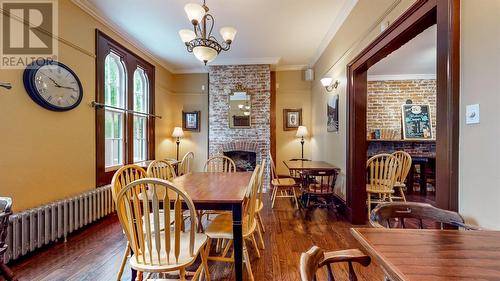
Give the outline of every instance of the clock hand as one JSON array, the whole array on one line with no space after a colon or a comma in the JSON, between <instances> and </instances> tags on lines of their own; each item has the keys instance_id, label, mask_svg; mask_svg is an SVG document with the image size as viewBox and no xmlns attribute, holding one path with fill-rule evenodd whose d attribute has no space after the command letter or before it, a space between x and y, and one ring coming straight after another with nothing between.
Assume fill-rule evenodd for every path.
<instances>
[{"instance_id":1,"label":"clock hand","mask_svg":"<svg viewBox=\"0 0 500 281\"><path fill-rule=\"evenodd\" d=\"M57 86L60 88L69 89L77 93L79 92L75 89L71 87L63 86Z\"/></svg>"},{"instance_id":2,"label":"clock hand","mask_svg":"<svg viewBox=\"0 0 500 281\"><path fill-rule=\"evenodd\" d=\"M41 73L48 78L50 79L48 80L50 80L54 83L56 87L61 88L61 86L52 78L46 74L45 73Z\"/></svg>"}]
</instances>

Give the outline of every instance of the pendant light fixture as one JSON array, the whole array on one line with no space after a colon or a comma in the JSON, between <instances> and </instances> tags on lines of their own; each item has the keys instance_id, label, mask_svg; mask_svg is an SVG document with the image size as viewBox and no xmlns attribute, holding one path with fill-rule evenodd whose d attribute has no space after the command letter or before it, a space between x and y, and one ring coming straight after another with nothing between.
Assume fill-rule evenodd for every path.
<instances>
[{"instance_id":1,"label":"pendant light fixture","mask_svg":"<svg viewBox=\"0 0 500 281\"><path fill-rule=\"evenodd\" d=\"M208 13L209 9L204 0L202 5L191 3L185 5L184 9L193 26L193 30L189 29L183 29L179 31L180 39L185 43L188 52L192 52L198 60L202 61L205 65L215 59L221 51L228 51L235 37L237 30L233 27L223 27L219 30L223 40L220 44L212 34L215 22L214 17Z\"/></svg>"}]
</instances>

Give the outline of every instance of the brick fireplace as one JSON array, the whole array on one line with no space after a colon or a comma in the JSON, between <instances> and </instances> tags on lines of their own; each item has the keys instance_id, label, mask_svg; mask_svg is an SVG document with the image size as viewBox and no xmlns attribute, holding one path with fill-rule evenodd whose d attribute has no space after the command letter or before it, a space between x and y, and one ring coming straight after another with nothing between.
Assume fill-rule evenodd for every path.
<instances>
[{"instance_id":1,"label":"brick fireplace","mask_svg":"<svg viewBox=\"0 0 500 281\"><path fill-rule=\"evenodd\" d=\"M248 163L243 164L243 160L250 158L250 163L252 156L247 154L255 153L255 158L256 164L260 164L265 158L269 164L270 138L270 65L230 65L228 66L211 66L209 69L209 156L229 154L240 163L240 170L244 167L250 167ZM252 96L251 113L251 128L229 128L229 94L240 84ZM265 175L266 179L270 178L269 167L267 165ZM265 180L265 187L267 188L269 180Z\"/></svg>"}]
</instances>

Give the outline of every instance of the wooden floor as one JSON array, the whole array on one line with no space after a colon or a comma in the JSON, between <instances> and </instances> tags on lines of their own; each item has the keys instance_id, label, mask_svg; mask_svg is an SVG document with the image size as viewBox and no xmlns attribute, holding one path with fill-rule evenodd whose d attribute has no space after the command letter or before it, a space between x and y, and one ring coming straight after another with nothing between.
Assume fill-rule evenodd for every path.
<instances>
[{"instance_id":1,"label":"wooden floor","mask_svg":"<svg viewBox=\"0 0 500 281\"><path fill-rule=\"evenodd\" d=\"M275 208L271 210L267 201L263 216L266 227L265 239L266 249L261 252L262 256L259 260L253 254L253 249L250 250L255 281L267 280L276 280L287 281L300 280L298 268L300 254L314 245L331 250L358 247L357 243L349 232L351 225L337 215L335 211L321 208L305 211L294 210L287 198L277 201ZM66 243L60 243L14 263L10 265L20 280L37 280L58 281L77 280L114 281L126 242L119 223L116 216L110 216L69 237ZM212 280L233 280L234 273L231 264L217 262L211 262L210 267ZM358 274L359 280L383 280L383 275L379 267L372 263L368 268L356 267ZM338 280L347 280L347 266L335 266L334 271ZM130 280L130 270L127 266L122 280ZM319 280L325 280L321 275Z\"/></svg>"}]
</instances>

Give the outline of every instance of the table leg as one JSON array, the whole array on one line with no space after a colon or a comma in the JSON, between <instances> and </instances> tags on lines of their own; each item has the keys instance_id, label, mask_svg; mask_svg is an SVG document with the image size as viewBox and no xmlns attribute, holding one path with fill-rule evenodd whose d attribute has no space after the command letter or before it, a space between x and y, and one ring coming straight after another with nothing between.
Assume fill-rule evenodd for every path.
<instances>
[{"instance_id":1,"label":"table leg","mask_svg":"<svg viewBox=\"0 0 500 281\"><path fill-rule=\"evenodd\" d=\"M420 164L421 171L420 172L420 193L425 196L427 192L427 185L426 174L425 172L427 168L427 162Z\"/></svg>"},{"instance_id":2,"label":"table leg","mask_svg":"<svg viewBox=\"0 0 500 281\"><path fill-rule=\"evenodd\" d=\"M234 249L234 257L235 279L237 281L243 281L243 247L242 224L242 204L234 204L232 208L233 231Z\"/></svg>"},{"instance_id":3,"label":"table leg","mask_svg":"<svg viewBox=\"0 0 500 281\"><path fill-rule=\"evenodd\" d=\"M135 281L136 280L137 272L136 270L132 269L131 270L131 281Z\"/></svg>"}]
</instances>

